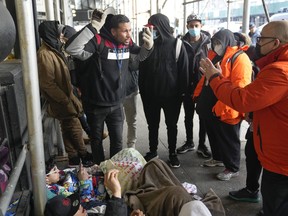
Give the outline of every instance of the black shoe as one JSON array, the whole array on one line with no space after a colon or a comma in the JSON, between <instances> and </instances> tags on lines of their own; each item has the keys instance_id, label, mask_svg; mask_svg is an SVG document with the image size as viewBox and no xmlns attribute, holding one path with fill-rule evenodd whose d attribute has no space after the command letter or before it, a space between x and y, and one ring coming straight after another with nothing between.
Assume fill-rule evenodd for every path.
<instances>
[{"instance_id":1,"label":"black shoe","mask_svg":"<svg viewBox=\"0 0 288 216\"><path fill-rule=\"evenodd\" d=\"M257 216L264 216L264 213L262 208L257 214Z\"/></svg>"},{"instance_id":2,"label":"black shoe","mask_svg":"<svg viewBox=\"0 0 288 216\"><path fill-rule=\"evenodd\" d=\"M210 151L208 149L206 145L199 145L197 150L197 154L200 156L204 157L205 158L211 158L211 156L212 156Z\"/></svg>"},{"instance_id":3,"label":"black shoe","mask_svg":"<svg viewBox=\"0 0 288 216\"><path fill-rule=\"evenodd\" d=\"M233 191L229 192L229 196L233 199L239 201L250 202L254 203L258 203L260 200L259 194L259 190L253 191L248 190L250 189L244 188L237 191Z\"/></svg>"},{"instance_id":4,"label":"black shoe","mask_svg":"<svg viewBox=\"0 0 288 216\"><path fill-rule=\"evenodd\" d=\"M191 151L195 150L195 148L194 143L191 143L186 141L184 144L185 145L183 145L177 149L177 153L179 154L183 154L189 151Z\"/></svg>"},{"instance_id":5,"label":"black shoe","mask_svg":"<svg viewBox=\"0 0 288 216\"><path fill-rule=\"evenodd\" d=\"M154 158L158 158L157 150L156 152L152 152L150 151L148 152L147 152L145 156L144 157L144 158L147 162Z\"/></svg>"},{"instance_id":6,"label":"black shoe","mask_svg":"<svg viewBox=\"0 0 288 216\"><path fill-rule=\"evenodd\" d=\"M81 157L82 163L84 167L89 167L94 165L93 161L93 157L91 153L87 152L86 155Z\"/></svg>"},{"instance_id":7,"label":"black shoe","mask_svg":"<svg viewBox=\"0 0 288 216\"><path fill-rule=\"evenodd\" d=\"M78 167L80 163L80 157L71 157L73 158L69 158L68 167L73 168Z\"/></svg>"},{"instance_id":8,"label":"black shoe","mask_svg":"<svg viewBox=\"0 0 288 216\"><path fill-rule=\"evenodd\" d=\"M169 165L174 168L176 168L180 167L180 162L179 161L176 153L173 153L169 155Z\"/></svg>"}]
</instances>

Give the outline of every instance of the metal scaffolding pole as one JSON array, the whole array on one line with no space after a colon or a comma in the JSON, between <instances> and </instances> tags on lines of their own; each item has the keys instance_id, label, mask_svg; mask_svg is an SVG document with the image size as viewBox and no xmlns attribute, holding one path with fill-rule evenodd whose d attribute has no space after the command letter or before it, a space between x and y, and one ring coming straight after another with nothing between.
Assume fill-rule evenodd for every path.
<instances>
[{"instance_id":1,"label":"metal scaffolding pole","mask_svg":"<svg viewBox=\"0 0 288 216\"><path fill-rule=\"evenodd\" d=\"M23 71L23 77L26 100L28 127L28 133L29 147L31 159L31 171L33 187L34 207L34 213L39 216L43 215L46 203L45 166L43 140L42 123L40 103L40 99L37 64L35 40L34 24L32 6L32 0L15 0L18 28L18 32L21 44L22 67Z\"/></svg>"},{"instance_id":2,"label":"metal scaffolding pole","mask_svg":"<svg viewBox=\"0 0 288 216\"><path fill-rule=\"evenodd\" d=\"M242 28L242 32L246 34L248 33L249 22L250 16L250 0L244 0L243 11L243 15Z\"/></svg>"},{"instance_id":3,"label":"metal scaffolding pole","mask_svg":"<svg viewBox=\"0 0 288 216\"><path fill-rule=\"evenodd\" d=\"M46 20L55 20L54 11L53 4L53 0L45 0L46 16Z\"/></svg>"}]
</instances>

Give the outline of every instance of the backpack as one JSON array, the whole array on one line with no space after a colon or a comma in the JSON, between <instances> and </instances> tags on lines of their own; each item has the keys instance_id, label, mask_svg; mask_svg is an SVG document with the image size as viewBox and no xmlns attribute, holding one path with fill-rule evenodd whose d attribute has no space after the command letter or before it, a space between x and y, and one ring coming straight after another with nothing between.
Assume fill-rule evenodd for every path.
<instances>
[{"instance_id":1,"label":"backpack","mask_svg":"<svg viewBox=\"0 0 288 216\"><path fill-rule=\"evenodd\" d=\"M176 40L177 40L176 43L176 62L178 62L178 59L180 54L182 43L182 39L181 41L178 37Z\"/></svg>"},{"instance_id":2,"label":"backpack","mask_svg":"<svg viewBox=\"0 0 288 216\"><path fill-rule=\"evenodd\" d=\"M256 76L259 71L259 69L255 63L253 62L255 61L250 60L250 61L252 65L252 70L251 81L255 80ZM235 52L231 58L231 70L232 72L233 64L236 60L239 55L243 53L247 53L246 52L242 50L237 50L239 51Z\"/></svg>"}]
</instances>

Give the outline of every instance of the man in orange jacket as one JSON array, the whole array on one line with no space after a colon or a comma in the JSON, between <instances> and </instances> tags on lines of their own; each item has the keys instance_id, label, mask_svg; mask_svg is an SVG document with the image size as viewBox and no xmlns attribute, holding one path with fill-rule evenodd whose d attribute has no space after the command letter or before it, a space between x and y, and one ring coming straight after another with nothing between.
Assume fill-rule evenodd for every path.
<instances>
[{"instance_id":1,"label":"man in orange jacket","mask_svg":"<svg viewBox=\"0 0 288 216\"><path fill-rule=\"evenodd\" d=\"M231 81L223 77L219 68L215 68L209 59L201 59L201 70L209 81L211 87L217 97L226 104L241 112L253 112L254 143L257 154L263 168L263 173L261 187L264 215L288 215L288 119L287 109L288 103L288 21L275 21L267 24L263 29L260 37L257 38L256 50L262 57L256 63L260 70L254 82L243 88L232 84Z\"/></svg>"}]
</instances>

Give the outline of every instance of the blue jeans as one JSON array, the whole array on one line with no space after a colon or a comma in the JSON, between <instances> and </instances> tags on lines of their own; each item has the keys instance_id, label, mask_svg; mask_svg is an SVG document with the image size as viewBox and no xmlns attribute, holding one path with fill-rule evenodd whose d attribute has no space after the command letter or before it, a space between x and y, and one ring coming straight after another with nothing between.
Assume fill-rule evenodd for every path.
<instances>
[{"instance_id":1,"label":"blue jeans","mask_svg":"<svg viewBox=\"0 0 288 216\"><path fill-rule=\"evenodd\" d=\"M85 112L87 116L87 120L90 127L91 133L91 138L90 136L91 144L91 148L93 156L93 160L96 164L100 164L101 162L105 160L104 152L102 142L102 137L104 125L104 121L106 124L108 129L110 141L110 158L117 153L122 150L122 145L123 123L124 119L123 106L122 104L118 104L118 105L106 107L98 106L92 106L94 107L84 105Z\"/></svg>"}]
</instances>

